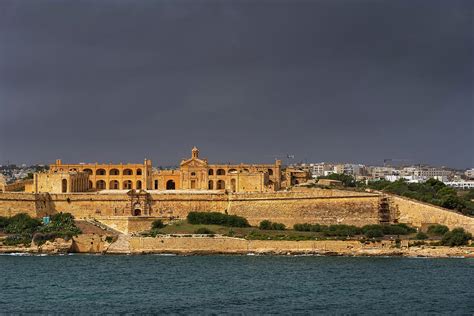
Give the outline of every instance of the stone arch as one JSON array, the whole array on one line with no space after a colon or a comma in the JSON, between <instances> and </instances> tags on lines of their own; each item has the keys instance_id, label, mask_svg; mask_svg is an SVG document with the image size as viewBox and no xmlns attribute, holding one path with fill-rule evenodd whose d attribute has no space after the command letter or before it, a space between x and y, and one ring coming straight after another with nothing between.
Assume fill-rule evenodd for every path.
<instances>
[{"instance_id":1,"label":"stone arch","mask_svg":"<svg viewBox=\"0 0 474 316\"><path fill-rule=\"evenodd\" d=\"M209 169L208 171L208 175L214 175L214 170L213 169Z\"/></svg>"},{"instance_id":2,"label":"stone arch","mask_svg":"<svg viewBox=\"0 0 474 316\"><path fill-rule=\"evenodd\" d=\"M166 190L175 190L175 182L172 180L168 180L166 183Z\"/></svg>"},{"instance_id":3,"label":"stone arch","mask_svg":"<svg viewBox=\"0 0 474 316\"><path fill-rule=\"evenodd\" d=\"M247 173L251 172L248 170L250 169L245 168L242 170L242 172Z\"/></svg>"},{"instance_id":4,"label":"stone arch","mask_svg":"<svg viewBox=\"0 0 474 316\"><path fill-rule=\"evenodd\" d=\"M142 175L142 168L141 170L140 168L136 170L136 175Z\"/></svg>"},{"instance_id":5,"label":"stone arch","mask_svg":"<svg viewBox=\"0 0 474 316\"><path fill-rule=\"evenodd\" d=\"M195 175L196 177L196 172L191 172L191 174L190 175L194 177Z\"/></svg>"},{"instance_id":6,"label":"stone arch","mask_svg":"<svg viewBox=\"0 0 474 316\"><path fill-rule=\"evenodd\" d=\"M66 193L67 191L68 183L67 179L62 179L62 193Z\"/></svg>"},{"instance_id":7,"label":"stone arch","mask_svg":"<svg viewBox=\"0 0 474 316\"><path fill-rule=\"evenodd\" d=\"M102 169L97 169L96 171L96 175L106 175L106 173L105 169L104 169L100 168Z\"/></svg>"},{"instance_id":8,"label":"stone arch","mask_svg":"<svg viewBox=\"0 0 474 316\"><path fill-rule=\"evenodd\" d=\"M228 170L228 174L236 174L237 172L237 170L233 168Z\"/></svg>"},{"instance_id":9,"label":"stone arch","mask_svg":"<svg viewBox=\"0 0 474 316\"><path fill-rule=\"evenodd\" d=\"M136 185L136 189L141 190L142 188L142 181L141 180L137 180Z\"/></svg>"},{"instance_id":10,"label":"stone arch","mask_svg":"<svg viewBox=\"0 0 474 316\"><path fill-rule=\"evenodd\" d=\"M217 169L216 174L219 175L225 175L226 174L224 169Z\"/></svg>"},{"instance_id":11,"label":"stone arch","mask_svg":"<svg viewBox=\"0 0 474 316\"><path fill-rule=\"evenodd\" d=\"M109 175L115 176L120 174L119 170L115 168L114 168L109 171Z\"/></svg>"},{"instance_id":12,"label":"stone arch","mask_svg":"<svg viewBox=\"0 0 474 316\"><path fill-rule=\"evenodd\" d=\"M132 189L132 181L130 180L126 180L122 182L124 183L123 184L122 188L128 190Z\"/></svg>"},{"instance_id":13,"label":"stone arch","mask_svg":"<svg viewBox=\"0 0 474 316\"><path fill-rule=\"evenodd\" d=\"M212 180L209 180L208 183L208 188L209 190L213 190L214 189L214 185L212 184L214 184Z\"/></svg>"},{"instance_id":14,"label":"stone arch","mask_svg":"<svg viewBox=\"0 0 474 316\"><path fill-rule=\"evenodd\" d=\"M123 175L133 175L133 171L130 169L128 168L123 170Z\"/></svg>"},{"instance_id":15,"label":"stone arch","mask_svg":"<svg viewBox=\"0 0 474 316\"><path fill-rule=\"evenodd\" d=\"M117 180L114 180L110 181L109 185L109 189L114 190L115 188L115 190L119 189L119 182Z\"/></svg>"},{"instance_id":16,"label":"stone arch","mask_svg":"<svg viewBox=\"0 0 474 316\"><path fill-rule=\"evenodd\" d=\"M218 190L222 190L225 189L225 181L223 180L218 180L216 185L216 189Z\"/></svg>"},{"instance_id":17,"label":"stone arch","mask_svg":"<svg viewBox=\"0 0 474 316\"><path fill-rule=\"evenodd\" d=\"M106 182L103 180L98 180L96 183L96 189L99 190L105 190L106 188Z\"/></svg>"},{"instance_id":18,"label":"stone arch","mask_svg":"<svg viewBox=\"0 0 474 316\"><path fill-rule=\"evenodd\" d=\"M93 174L93 171L91 169L87 168L83 170L83 172L88 174L91 175Z\"/></svg>"}]
</instances>

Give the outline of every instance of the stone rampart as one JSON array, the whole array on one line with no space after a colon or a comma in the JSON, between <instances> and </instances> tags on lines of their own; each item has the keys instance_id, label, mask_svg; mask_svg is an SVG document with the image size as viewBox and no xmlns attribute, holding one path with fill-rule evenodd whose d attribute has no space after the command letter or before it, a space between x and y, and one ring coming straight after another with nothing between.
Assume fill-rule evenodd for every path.
<instances>
[{"instance_id":1,"label":"stone rampart","mask_svg":"<svg viewBox=\"0 0 474 316\"><path fill-rule=\"evenodd\" d=\"M256 225L262 220L266 219L281 222L288 226L298 223L306 222L326 224L342 223L357 225L364 225L378 222L378 207L380 195L338 190L315 190L310 192L290 192L229 194L212 192L188 193L182 192L149 194L149 209L146 214L153 217L174 218L185 218L190 211L210 211L225 212L246 217L252 225ZM0 193L0 216L10 216L22 212L38 216L60 212L70 212L77 218L121 217L128 217L132 215L132 207L130 198L125 192L103 194L97 193L39 194L15 193Z\"/></svg>"},{"instance_id":2,"label":"stone rampart","mask_svg":"<svg viewBox=\"0 0 474 316\"><path fill-rule=\"evenodd\" d=\"M457 227L461 227L474 234L474 217L469 217L456 212L429 204L416 201L407 198L396 196L390 196L397 210L399 218L399 222L410 224L417 227L427 226L431 224L442 224L447 226L451 229Z\"/></svg>"}]
</instances>

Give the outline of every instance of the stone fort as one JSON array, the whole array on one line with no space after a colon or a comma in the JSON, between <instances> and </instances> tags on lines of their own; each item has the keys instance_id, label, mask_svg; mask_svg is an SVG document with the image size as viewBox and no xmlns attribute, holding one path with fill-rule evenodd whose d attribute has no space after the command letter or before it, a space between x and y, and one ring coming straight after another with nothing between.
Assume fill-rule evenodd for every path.
<instances>
[{"instance_id":1,"label":"stone fort","mask_svg":"<svg viewBox=\"0 0 474 316\"><path fill-rule=\"evenodd\" d=\"M296 223L347 224L360 226L371 224L403 222L418 227L437 223L444 224L451 228L462 227L474 234L474 218L428 204L378 192L365 192L323 188L307 188L298 186L311 178L307 172L291 168L285 168L278 159L272 164L210 164L207 159L201 158L197 148L192 148L191 157L182 160L178 168L174 170L153 170L152 161L145 159L143 164L63 164L61 159L50 165L49 172L35 174L33 180L24 184L22 192L12 192L0 186L0 216L12 216L20 212L39 217L60 212L69 212L79 219L92 219L125 233L148 229L151 222L157 218L166 219L184 219L190 211L215 211L246 217L253 226L264 220L280 222L290 227ZM14 185L15 191L22 186Z\"/></svg>"}]
</instances>

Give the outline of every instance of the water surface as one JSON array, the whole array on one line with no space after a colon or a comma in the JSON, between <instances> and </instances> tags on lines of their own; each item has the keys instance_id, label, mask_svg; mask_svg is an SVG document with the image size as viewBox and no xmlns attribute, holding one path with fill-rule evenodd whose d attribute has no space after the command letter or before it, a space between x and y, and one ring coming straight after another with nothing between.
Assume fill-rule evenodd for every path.
<instances>
[{"instance_id":1,"label":"water surface","mask_svg":"<svg viewBox=\"0 0 474 316\"><path fill-rule=\"evenodd\" d=\"M413 313L474 314L474 259L352 258L338 257L232 256L99 256L87 255L53 256L20 256L2 255L0 259L0 313L73 314L109 314L126 313L149 314L153 313L188 314L334 314L399 314Z\"/></svg>"}]
</instances>

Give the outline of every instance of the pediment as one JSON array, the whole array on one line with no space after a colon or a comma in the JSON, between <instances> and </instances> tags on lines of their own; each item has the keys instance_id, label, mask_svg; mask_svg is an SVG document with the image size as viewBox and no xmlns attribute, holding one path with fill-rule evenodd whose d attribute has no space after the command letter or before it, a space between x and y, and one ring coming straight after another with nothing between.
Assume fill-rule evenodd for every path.
<instances>
[{"instance_id":1,"label":"pediment","mask_svg":"<svg viewBox=\"0 0 474 316\"><path fill-rule=\"evenodd\" d=\"M191 158L182 162L181 162L180 166L197 167L203 167L207 166L207 162L203 160L196 158Z\"/></svg>"}]
</instances>

